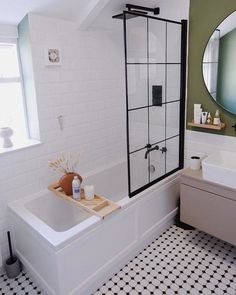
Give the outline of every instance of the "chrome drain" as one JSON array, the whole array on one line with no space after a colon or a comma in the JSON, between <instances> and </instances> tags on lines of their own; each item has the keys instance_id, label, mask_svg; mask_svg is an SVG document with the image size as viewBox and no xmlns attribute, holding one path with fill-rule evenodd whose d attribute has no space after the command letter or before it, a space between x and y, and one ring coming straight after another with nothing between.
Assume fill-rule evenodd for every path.
<instances>
[{"instance_id":1,"label":"chrome drain","mask_svg":"<svg viewBox=\"0 0 236 295\"><path fill-rule=\"evenodd\" d=\"M153 165L149 165L148 170L150 173L154 173L156 170L155 166Z\"/></svg>"}]
</instances>

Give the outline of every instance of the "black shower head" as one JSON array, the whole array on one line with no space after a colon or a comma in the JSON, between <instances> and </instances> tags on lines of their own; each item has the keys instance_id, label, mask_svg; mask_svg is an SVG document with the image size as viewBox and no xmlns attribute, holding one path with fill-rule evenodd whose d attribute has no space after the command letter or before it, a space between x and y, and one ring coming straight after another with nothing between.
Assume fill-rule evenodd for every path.
<instances>
[{"instance_id":1,"label":"black shower head","mask_svg":"<svg viewBox=\"0 0 236 295\"><path fill-rule=\"evenodd\" d=\"M126 13L126 19L129 19L137 17L140 15L146 15L149 13L147 12L151 12L155 15L156 15L160 13L160 11L159 7L153 8L152 8L141 6L136 5L132 4L126 4L126 8L129 10ZM125 15L124 11L123 13L116 15L112 16L112 18L120 19L124 19L124 13ZM134 13L136 14L132 14L132 12Z\"/></svg>"},{"instance_id":2,"label":"black shower head","mask_svg":"<svg viewBox=\"0 0 236 295\"><path fill-rule=\"evenodd\" d=\"M132 12L136 13L138 13L136 14L132 14L127 12L126 15L126 19L130 19L138 17L138 15L136 15L138 14L143 15L146 15L147 13L147 12L132 10ZM120 20L124 19L124 13L123 13L116 15L112 16L112 18L118 19L122 19Z\"/></svg>"}]
</instances>

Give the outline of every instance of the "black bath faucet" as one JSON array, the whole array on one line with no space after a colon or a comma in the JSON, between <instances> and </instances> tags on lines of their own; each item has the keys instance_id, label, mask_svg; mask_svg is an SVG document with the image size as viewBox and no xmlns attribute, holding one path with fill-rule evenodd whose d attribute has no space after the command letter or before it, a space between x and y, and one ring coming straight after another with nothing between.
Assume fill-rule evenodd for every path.
<instances>
[{"instance_id":1,"label":"black bath faucet","mask_svg":"<svg viewBox=\"0 0 236 295\"><path fill-rule=\"evenodd\" d=\"M149 144L145 147L147 147L147 151L145 153L145 158L146 160L148 155L151 151L155 150L159 150L159 146L157 145L152 148L151 149L151 145Z\"/></svg>"}]
</instances>

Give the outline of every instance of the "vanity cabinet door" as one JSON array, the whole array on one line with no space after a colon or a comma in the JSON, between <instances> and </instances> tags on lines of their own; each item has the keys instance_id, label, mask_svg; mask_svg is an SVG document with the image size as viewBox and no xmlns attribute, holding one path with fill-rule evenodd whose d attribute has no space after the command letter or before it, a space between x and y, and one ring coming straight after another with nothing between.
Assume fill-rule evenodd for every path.
<instances>
[{"instance_id":1,"label":"vanity cabinet door","mask_svg":"<svg viewBox=\"0 0 236 295\"><path fill-rule=\"evenodd\" d=\"M180 211L180 217L181 221L194 227L228 242L236 246L236 201L231 200L221 196L217 195L198 189L192 187L187 185L181 184Z\"/></svg>"}]
</instances>

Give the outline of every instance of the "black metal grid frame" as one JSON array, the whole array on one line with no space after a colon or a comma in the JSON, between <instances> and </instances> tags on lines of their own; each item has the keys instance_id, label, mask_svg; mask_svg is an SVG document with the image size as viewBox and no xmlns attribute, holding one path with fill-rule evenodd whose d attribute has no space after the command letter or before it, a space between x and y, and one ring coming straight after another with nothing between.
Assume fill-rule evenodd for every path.
<instances>
[{"instance_id":1,"label":"black metal grid frame","mask_svg":"<svg viewBox=\"0 0 236 295\"><path fill-rule=\"evenodd\" d=\"M126 121L127 143L127 155L128 177L128 191L129 197L132 197L167 177L174 173L183 168L184 164L184 137L185 115L185 107L186 85L186 59L187 37L187 20L183 20L180 22L175 21L147 15L141 15L137 13L129 11L123 11L124 17L123 21L124 37L125 65L126 105ZM131 184L130 161L130 155L141 150L146 149L146 147L141 148L134 151L130 151L129 128L129 112L133 110L137 110L141 109L148 108L148 143L150 143L149 120L149 108L154 107L150 105L149 94L149 76L147 76L147 81L148 85L147 90L147 95L148 105L146 106L129 109L128 81L128 76L127 72L128 66L132 64L147 64L147 75L149 75L149 64L165 64L165 75L167 74L167 64L180 64L180 99L166 102L166 88L165 91L165 102L162 104L167 104L175 102L180 102L179 119L179 134L166 139L166 107L165 110L165 139L161 141L150 144L153 146L157 144L165 142L166 147L166 141L175 137L179 137L179 166L171 171L152 181L150 181L150 172L149 175L149 182L145 185L139 188L134 191L131 191ZM167 47L167 23L173 23L177 24L181 26L181 52L180 63L129 63L127 60L127 43L126 18L126 14L131 14L136 15L139 17L143 17L147 19L147 33L149 30L148 26L149 24L148 19L153 19L166 22L166 49ZM149 47L148 32L147 35L147 61L149 61ZM150 155L148 155L148 163L150 166ZM165 156L165 170L166 168L166 154ZM165 54L167 55L167 49ZM167 87L165 82L165 88ZM167 77L165 76L165 80Z\"/></svg>"}]
</instances>

